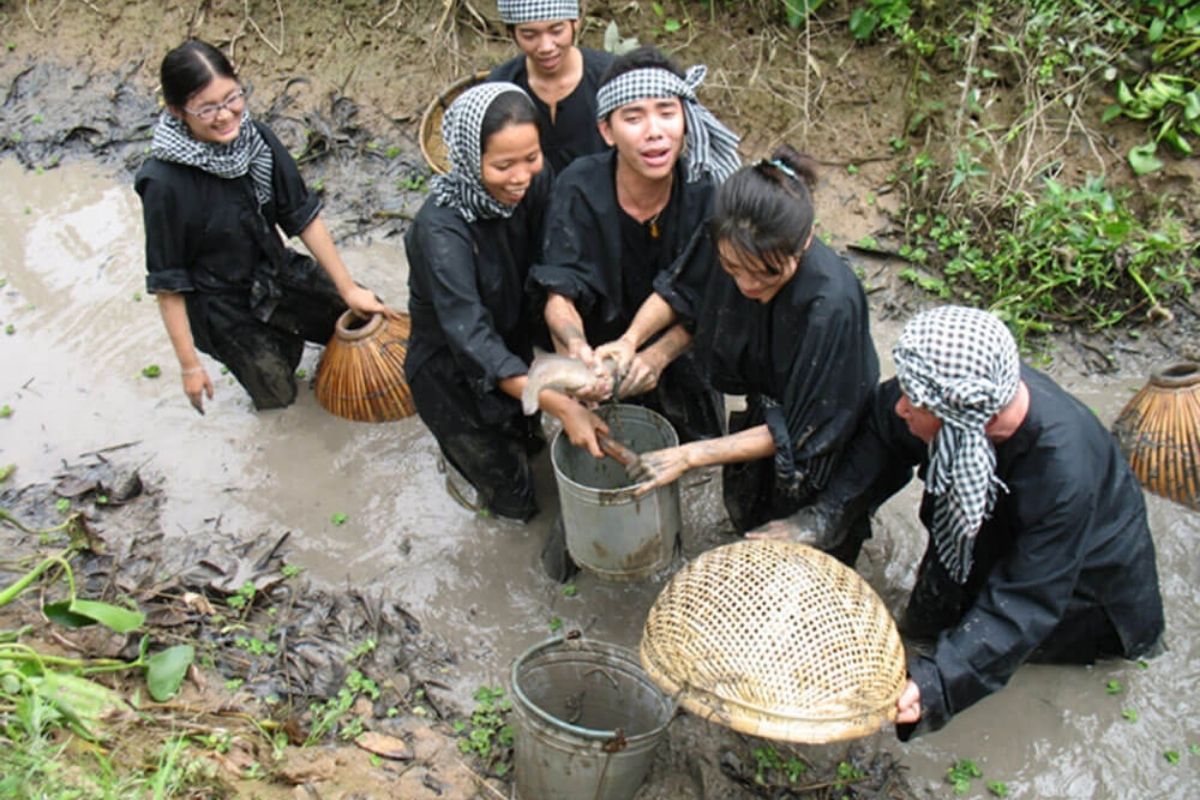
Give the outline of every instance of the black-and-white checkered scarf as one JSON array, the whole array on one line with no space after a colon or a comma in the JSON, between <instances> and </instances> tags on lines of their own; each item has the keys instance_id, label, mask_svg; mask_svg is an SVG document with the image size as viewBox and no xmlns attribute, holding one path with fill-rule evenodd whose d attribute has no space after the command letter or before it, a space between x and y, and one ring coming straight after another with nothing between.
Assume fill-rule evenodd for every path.
<instances>
[{"instance_id":1,"label":"black-and-white checkered scarf","mask_svg":"<svg viewBox=\"0 0 1200 800\"><path fill-rule=\"evenodd\" d=\"M498 10L503 23L513 25L538 21L561 20L574 20L580 17L579 2L572 0L498 0Z\"/></svg>"},{"instance_id":2,"label":"black-and-white checkered scarf","mask_svg":"<svg viewBox=\"0 0 1200 800\"><path fill-rule=\"evenodd\" d=\"M242 115L238 136L228 144L204 142L193 137L185 122L165 110L161 114L154 128L150 155L161 160L188 165L221 178L234 179L250 173L259 205L264 205L272 199L273 159L271 149L252 122L249 110L244 109Z\"/></svg>"},{"instance_id":3,"label":"black-and-white checkered scarf","mask_svg":"<svg viewBox=\"0 0 1200 800\"><path fill-rule=\"evenodd\" d=\"M688 182L699 180L707 173L718 183L722 182L741 166L737 149L740 139L697 100L695 90L703 81L708 69L703 65L696 65L688 70L684 79L661 67L650 67L632 70L619 75L603 85L597 93L597 119L602 120L617 108L645 98L680 97L684 109L687 177Z\"/></svg>"},{"instance_id":4,"label":"black-and-white checkered scarf","mask_svg":"<svg viewBox=\"0 0 1200 800\"><path fill-rule=\"evenodd\" d=\"M999 491L1008 489L995 474L996 452L984 429L989 420L1015 398L1020 382L1019 352L1012 336L1001 320L984 311L958 306L945 306L920 313L907 323L893 351L900 386L912 404L934 413L943 424L930 445L926 488L934 497L932 536L940 561L959 584L966 581L972 565L974 540L985 517L990 514Z\"/></svg>"},{"instance_id":5,"label":"black-and-white checkered scarf","mask_svg":"<svg viewBox=\"0 0 1200 800\"><path fill-rule=\"evenodd\" d=\"M481 160L481 134L483 119L492 103L498 96L507 92L516 92L529 99L523 90L514 84L505 82L488 82L470 88L454 100L443 116L441 132L447 147L451 168L449 173L434 177L431 183L431 192L437 205L453 207L469 223L477 219L506 218L511 216L517 206L500 203L487 190L482 181Z\"/></svg>"}]
</instances>

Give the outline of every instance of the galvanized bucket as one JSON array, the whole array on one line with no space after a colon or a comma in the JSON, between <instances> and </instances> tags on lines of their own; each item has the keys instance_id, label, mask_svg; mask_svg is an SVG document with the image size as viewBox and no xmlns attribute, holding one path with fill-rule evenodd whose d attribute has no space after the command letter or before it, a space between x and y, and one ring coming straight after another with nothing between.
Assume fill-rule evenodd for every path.
<instances>
[{"instance_id":1,"label":"galvanized bucket","mask_svg":"<svg viewBox=\"0 0 1200 800\"><path fill-rule=\"evenodd\" d=\"M535 645L514 661L511 670L516 794L520 800L628 800L638 791L654 759L654 751L675 712L675 703L652 683L640 666L634 651L605 643L582 640L567 641L560 637Z\"/></svg>"},{"instance_id":2,"label":"galvanized bucket","mask_svg":"<svg viewBox=\"0 0 1200 800\"><path fill-rule=\"evenodd\" d=\"M637 485L629 479L623 467L611 458L597 459L583 449L573 446L561 430L555 437L551 449L551 458L558 488L568 551L577 564L603 578L616 581L631 581L646 578L670 564L681 527L679 491L676 483L661 487L640 498L633 497ZM638 406L621 404L604 407L598 412L610 426L612 436L639 453L676 446L679 438L670 423L656 412Z\"/></svg>"}]
</instances>

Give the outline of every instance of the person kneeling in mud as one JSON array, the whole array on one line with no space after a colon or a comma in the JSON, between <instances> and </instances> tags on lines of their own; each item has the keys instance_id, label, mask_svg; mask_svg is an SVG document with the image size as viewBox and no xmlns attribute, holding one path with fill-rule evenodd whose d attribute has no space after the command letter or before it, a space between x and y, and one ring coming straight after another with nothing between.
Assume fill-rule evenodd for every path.
<instances>
[{"instance_id":1,"label":"person kneeling in mud","mask_svg":"<svg viewBox=\"0 0 1200 800\"><path fill-rule=\"evenodd\" d=\"M544 252L530 274L530 286L546 294L545 319L559 351L603 370L592 354L591 344L610 341L625 330L652 289L655 278L669 268L708 219L714 186L738 168L737 138L696 101L695 89L705 76L704 67L693 67L687 74L655 48L643 47L617 57L604 77L596 108L599 130L613 150L576 159L556 180L546 224ZM627 373L618 393L667 417L684 442L720 435L724 428L723 399L704 384L689 356L676 359L689 340L682 328L667 331L627 365Z\"/></svg>"},{"instance_id":2,"label":"person kneeling in mud","mask_svg":"<svg viewBox=\"0 0 1200 800\"><path fill-rule=\"evenodd\" d=\"M865 291L849 266L814 234L811 188L816 176L810 162L785 144L769 159L739 170L717 190L713 217L701 239L678 265L655 282L655 290L622 337L596 350L596 358L612 358L622 370L651 336L682 319L694 332L693 351L706 380L719 391L747 396L748 409L731 415L729 436L643 454L640 476L651 479L639 489L644 492L674 481L693 468L722 464L724 503L737 533L794 512L812 502L824 486L854 432L879 375L877 358L871 341ZM870 529L867 514L855 519L854 533L832 553L852 566Z\"/></svg>"},{"instance_id":3,"label":"person kneeling in mud","mask_svg":"<svg viewBox=\"0 0 1200 800\"><path fill-rule=\"evenodd\" d=\"M514 83L528 93L538 113L544 158L553 175L559 174L576 158L605 150L607 146L596 126L596 95L603 75L614 59L609 53L576 46L575 40L580 12L578 0L497 0L498 11L510 35L522 54L494 68L487 79Z\"/></svg>"},{"instance_id":4,"label":"person kneeling in mud","mask_svg":"<svg viewBox=\"0 0 1200 800\"><path fill-rule=\"evenodd\" d=\"M863 508L877 505L908 482L915 466L926 484L919 511L930 538L899 630L919 645L909 648L909 681L898 702L897 730L901 739L941 728L953 716L1004 685L1023 662L1086 664L1105 658L1136 658L1158 652L1164 621L1153 546L1141 488L1116 443L1094 413L1041 372L1020 363L1016 342L1004 324L988 312L946 305L918 314L907 323L893 351L897 375L876 389L867 417L818 503L776 527L772 534L830 549L846 532L846 520Z\"/></svg>"},{"instance_id":5,"label":"person kneeling in mud","mask_svg":"<svg viewBox=\"0 0 1200 800\"><path fill-rule=\"evenodd\" d=\"M432 180L431 192L406 235L412 328L405 370L419 415L434 435L446 460L471 483L479 497L465 503L501 516L526 521L538 511L528 457L543 446L538 415L526 418L519 401L527 381L527 371L539 325L523 285L539 248L551 177L543 169L536 113L527 95L512 83L484 83L465 92L453 102L443 118L442 135L448 147L452 170ZM540 407L558 418L571 441L601 457L595 432L608 430L602 420L565 395L546 388L535 398Z\"/></svg>"},{"instance_id":6,"label":"person kneeling in mud","mask_svg":"<svg viewBox=\"0 0 1200 800\"><path fill-rule=\"evenodd\" d=\"M161 314L181 368L185 394L201 414L204 396L213 397L213 383L199 359L197 348L223 363L250 395L256 410L288 407L297 397L295 374L306 340L326 345L347 306L360 315L395 314L369 291L354 284L319 214L323 203L306 188L291 155L267 126L252 119L246 104L249 89L241 84L230 62L220 51L203 41L191 40L168 52L161 65L161 86L166 107L155 126L149 158L139 170L134 183L143 205L146 244L147 290L157 296ZM293 251L283 243L276 226L291 236L298 235L316 260Z\"/></svg>"}]
</instances>

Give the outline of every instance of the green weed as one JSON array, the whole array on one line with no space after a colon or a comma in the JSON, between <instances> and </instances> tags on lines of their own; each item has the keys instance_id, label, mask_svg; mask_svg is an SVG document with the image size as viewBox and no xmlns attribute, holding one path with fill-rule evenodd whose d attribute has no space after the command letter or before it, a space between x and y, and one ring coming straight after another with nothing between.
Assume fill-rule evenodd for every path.
<instances>
[{"instance_id":1,"label":"green weed","mask_svg":"<svg viewBox=\"0 0 1200 800\"><path fill-rule=\"evenodd\" d=\"M970 790L971 781L982 777L983 773L973 760L967 759L962 759L955 762L953 766L947 770L946 779L952 786L955 794L964 794Z\"/></svg>"},{"instance_id":2,"label":"green weed","mask_svg":"<svg viewBox=\"0 0 1200 800\"><path fill-rule=\"evenodd\" d=\"M512 706L501 687L484 685L479 687L474 694L476 705L469 722L455 721L453 728L459 736L458 747L462 753L475 755L485 766L490 773L499 776L505 775L511 767L513 736L513 730L506 720Z\"/></svg>"}]
</instances>

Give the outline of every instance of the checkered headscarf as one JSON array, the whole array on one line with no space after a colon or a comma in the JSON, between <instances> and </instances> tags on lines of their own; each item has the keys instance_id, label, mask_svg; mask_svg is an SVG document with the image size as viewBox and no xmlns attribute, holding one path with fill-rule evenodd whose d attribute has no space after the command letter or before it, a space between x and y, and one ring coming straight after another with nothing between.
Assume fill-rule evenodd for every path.
<instances>
[{"instance_id":1,"label":"checkered headscarf","mask_svg":"<svg viewBox=\"0 0 1200 800\"><path fill-rule=\"evenodd\" d=\"M555 20L574 20L580 17L579 3L574 0L498 0L497 5L502 22L509 25L515 25L529 22Z\"/></svg>"},{"instance_id":2,"label":"checkered headscarf","mask_svg":"<svg viewBox=\"0 0 1200 800\"><path fill-rule=\"evenodd\" d=\"M959 306L945 306L922 312L907 323L893 351L900 386L912 404L934 413L943 424L930 445L926 488L935 497L932 536L940 560L954 579L965 583L971 569L974 540L984 518L991 512L999 490L1008 490L995 473L996 451L984 431L989 420L1015 398L1020 380L1019 354L1014 338L1002 322L988 312Z\"/></svg>"},{"instance_id":3,"label":"checkered headscarf","mask_svg":"<svg viewBox=\"0 0 1200 800\"><path fill-rule=\"evenodd\" d=\"M239 135L229 144L203 142L194 138L185 122L165 110L161 113L153 132L151 155L160 160L188 165L222 178L233 179L250 173L259 205L264 205L272 199L273 158L271 150L253 123L248 109L243 109Z\"/></svg>"},{"instance_id":4,"label":"checkered headscarf","mask_svg":"<svg viewBox=\"0 0 1200 800\"><path fill-rule=\"evenodd\" d=\"M707 171L717 183L722 182L741 166L737 148L740 139L697 100L695 90L703 81L707 71L705 65L696 65L688 70L684 79L661 67L650 67L631 70L619 75L603 85L597 93L597 120L604 120L615 108L646 98L665 98L677 96L681 99L685 120L685 131L687 178L689 182L699 180Z\"/></svg>"},{"instance_id":5,"label":"checkered headscarf","mask_svg":"<svg viewBox=\"0 0 1200 800\"><path fill-rule=\"evenodd\" d=\"M505 82L488 82L470 88L454 100L443 116L441 130L452 167L448 174L434 177L431 183L431 191L437 204L454 208L469 223L478 219L507 218L511 216L517 206L502 204L490 194L482 182L481 161L481 131L484 118L493 101L500 95L509 92L517 92L530 101L522 89L514 84Z\"/></svg>"}]
</instances>

